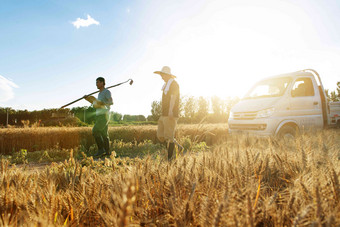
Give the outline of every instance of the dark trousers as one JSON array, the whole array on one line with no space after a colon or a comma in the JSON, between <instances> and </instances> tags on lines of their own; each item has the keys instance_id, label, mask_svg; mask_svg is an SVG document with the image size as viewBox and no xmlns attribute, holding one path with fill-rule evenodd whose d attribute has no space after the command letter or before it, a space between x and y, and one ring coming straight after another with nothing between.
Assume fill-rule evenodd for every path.
<instances>
[{"instance_id":1,"label":"dark trousers","mask_svg":"<svg viewBox=\"0 0 340 227\"><path fill-rule=\"evenodd\" d=\"M96 116L95 120L95 124L92 130L92 133L94 137L98 147L98 151L99 150L105 151L105 153L109 153L109 143L108 128L109 118L109 114L102 114L104 115L100 115Z\"/></svg>"}]
</instances>

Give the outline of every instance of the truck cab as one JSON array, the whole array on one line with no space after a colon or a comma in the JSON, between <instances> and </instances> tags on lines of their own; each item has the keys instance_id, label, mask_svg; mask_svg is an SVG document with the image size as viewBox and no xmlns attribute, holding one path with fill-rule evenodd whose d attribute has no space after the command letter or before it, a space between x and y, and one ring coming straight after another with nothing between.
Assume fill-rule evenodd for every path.
<instances>
[{"instance_id":1,"label":"truck cab","mask_svg":"<svg viewBox=\"0 0 340 227\"><path fill-rule=\"evenodd\" d=\"M232 108L228 121L230 133L243 132L264 136L295 136L297 132L312 129L321 129L327 126L331 123L330 118L330 109L327 101L325 92L319 75L315 70L309 69L299 71L266 78L256 83L247 93L241 101Z\"/></svg>"}]
</instances>

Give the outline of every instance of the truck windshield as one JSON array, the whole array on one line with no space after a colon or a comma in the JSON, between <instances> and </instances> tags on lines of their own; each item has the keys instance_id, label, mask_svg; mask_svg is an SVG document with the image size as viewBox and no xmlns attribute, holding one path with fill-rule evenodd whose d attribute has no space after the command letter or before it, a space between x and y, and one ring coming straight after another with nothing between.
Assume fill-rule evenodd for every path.
<instances>
[{"instance_id":1,"label":"truck windshield","mask_svg":"<svg viewBox=\"0 0 340 227\"><path fill-rule=\"evenodd\" d=\"M289 77L281 77L277 78L267 79L259 82L254 86L252 88L245 96L244 99L252 99L268 97L276 97L281 96L283 95L292 79Z\"/></svg>"}]
</instances>

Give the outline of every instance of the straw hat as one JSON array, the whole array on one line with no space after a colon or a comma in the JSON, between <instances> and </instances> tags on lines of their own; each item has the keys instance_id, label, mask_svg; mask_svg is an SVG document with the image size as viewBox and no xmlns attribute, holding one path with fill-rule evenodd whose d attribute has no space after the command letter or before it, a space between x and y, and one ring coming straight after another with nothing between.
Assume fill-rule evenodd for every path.
<instances>
[{"instance_id":1,"label":"straw hat","mask_svg":"<svg viewBox=\"0 0 340 227\"><path fill-rule=\"evenodd\" d=\"M176 76L172 74L171 75L171 71L170 67L166 66L164 66L161 71L156 71L153 73L158 74L163 75L161 74L169 75L174 78L176 78Z\"/></svg>"}]
</instances>

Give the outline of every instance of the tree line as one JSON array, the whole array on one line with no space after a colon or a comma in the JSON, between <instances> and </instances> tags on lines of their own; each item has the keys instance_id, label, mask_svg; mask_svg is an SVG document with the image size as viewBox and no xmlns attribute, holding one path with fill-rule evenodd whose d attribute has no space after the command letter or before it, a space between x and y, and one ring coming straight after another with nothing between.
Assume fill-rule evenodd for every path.
<instances>
[{"instance_id":1,"label":"tree line","mask_svg":"<svg viewBox=\"0 0 340 227\"><path fill-rule=\"evenodd\" d=\"M15 110L11 108L4 108L0 107L0 126L6 126L8 117L8 125L25 126L31 125L40 126L54 126L61 125L84 126L88 124L93 124L95 120L96 110L92 106L88 107L84 106L82 107L75 107L71 109L66 108L64 109L47 109L31 111L25 110ZM125 115L115 112L110 112L110 123L135 122L139 122L148 121L144 115Z\"/></svg>"},{"instance_id":2,"label":"tree line","mask_svg":"<svg viewBox=\"0 0 340 227\"><path fill-rule=\"evenodd\" d=\"M47 109L31 111L25 110L15 110L11 108L4 108L0 107L0 126L5 126L7 122L7 115L8 117L8 124L13 125L22 126L35 124L37 126L50 126L61 125L61 122L67 118L66 124L69 124L74 126L79 125L93 124L95 120L96 110L91 106L85 106L81 107L75 107L71 109L66 108L64 109ZM197 97L190 96L188 97L181 98L180 103L180 118L179 122L184 123L198 123L202 121L212 123L227 122L229 112L231 108L238 100L237 98L233 99L229 98L223 100L215 96L210 99L202 97ZM156 122L159 118L161 114L161 101L153 101L151 104L151 114L146 117L143 115L129 115L116 112L111 112L110 117L110 122L113 123L136 122ZM77 118L72 120L71 118Z\"/></svg>"},{"instance_id":3,"label":"tree line","mask_svg":"<svg viewBox=\"0 0 340 227\"><path fill-rule=\"evenodd\" d=\"M64 123L72 125L93 124L95 120L95 110L92 106L88 107L75 107L71 109L48 109L31 111L25 110L16 110L9 108L0 107L0 126L5 126L7 122L7 115L8 117L8 123L11 125L16 125L21 126L27 124L35 124L39 125L52 126L60 124L61 119L69 118ZM179 123L198 123L202 122L209 123L226 123L231 109L239 100L239 98L230 98L222 99L216 96L209 98L203 97L185 96L180 99L180 114ZM110 117L110 122L113 123L136 122L156 122L159 118L161 114L161 101L153 101L151 104L151 114L146 117L143 115L126 115L116 112L111 112ZM326 89L326 94L329 101L340 101L340 82L337 82L337 87L335 91L330 91Z\"/></svg>"},{"instance_id":4,"label":"tree line","mask_svg":"<svg viewBox=\"0 0 340 227\"><path fill-rule=\"evenodd\" d=\"M227 122L231 108L239 101L239 98L230 98L222 99L216 96L209 98L201 97L187 96L180 99L179 110L180 108L179 115L180 113L179 123L198 123L202 122L209 123L227 123ZM153 101L151 105L151 115L147 118L150 120L155 120L159 118L161 114L161 101Z\"/></svg>"}]
</instances>

